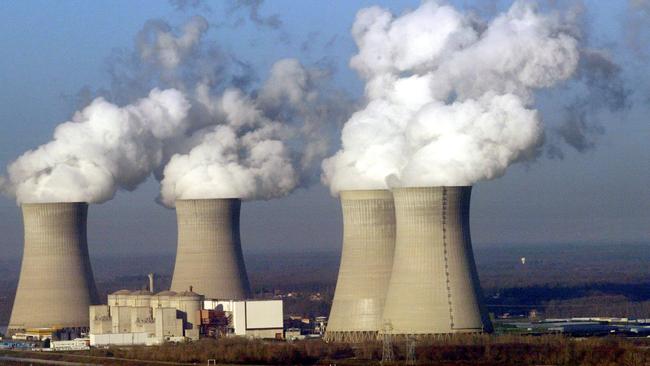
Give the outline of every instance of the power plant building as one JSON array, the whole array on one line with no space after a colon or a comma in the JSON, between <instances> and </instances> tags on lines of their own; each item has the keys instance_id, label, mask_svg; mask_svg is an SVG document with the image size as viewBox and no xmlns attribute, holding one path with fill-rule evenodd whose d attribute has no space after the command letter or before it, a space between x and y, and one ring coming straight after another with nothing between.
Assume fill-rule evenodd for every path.
<instances>
[{"instance_id":1,"label":"power plant building","mask_svg":"<svg viewBox=\"0 0 650 366\"><path fill-rule=\"evenodd\" d=\"M395 217L393 197L389 190L353 190L340 192L343 221L343 241L341 261L337 283L325 337L328 341L351 342L361 342L375 339L382 325L382 315L393 262L395 242Z\"/></svg>"},{"instance_id":2,"label":"power plant building","mask_svg":"<svg viewBox=\"0 0 650 366\"><path fill-rule=\"evenodd\" d=\"M283 304L282 300L213 300L205 299L203 306L206 311L224 312L228 320L226 335L243 336L251 338L280 339L284 339L284 329Z\"/></svg>"},{"instance_id":3,"label":"power plant building","mask_svg":"<svg viewBox=\"0 0 650 366\"><path fill-rule=\"evenodd\" d=\"M171 286L171 291L181 291L192 286L195 292L203 294L206 298L242 300L250 297L250 286L245 267L241 245L239 224L241 200L237 199L192 199L190 200L176 200L176 206L178 233L178 242L175 266Z\"/></svg>"},{"instance_id":4,"label":"power plant building","mask_svg":"<svg viewBox=\"0 0 650 366\"><path fill-rule=\"evenodd\" d=\"M24 228L24 248L20 276L9 324L9 333L15 333L32 328L49 328L53 329L72 328L85 328L89 327L88 306L99 303L88 252L87 237L87 215L88 207L87 203L70 202L68 203L31 203L22 205Z\"/></svg>"},{"instance_id":5,"label":"power plant building","mask_svg":"<svg viewBox=\"0 0 650 366\"><path fill-rule=\"evenodd\" d=\"M382 332L391 334L423 336L439 334L478 332L490 332L492 327L482 302L482 296L471 244L469 221L471 186L458 187L393 188L396 223L396 236L394 260L384 308Z\"/></svg>"},{"instance_id":6,"label":"power plant building","mask_svg":"<svg viewBox=\"0 0 650 366\"><path fill-rule=\"evenodd\" d=\"M198 340L200 332L200 311L204 297L191 291L186 291L178 293L171 291L165 291L155 294L145 290L133 291L121 290L108 295L108 305L89 306L90 326L90 346L111 345L131 345L140 344L144 345L159 344L167 341Z\"/></svg>"}]
</instances>

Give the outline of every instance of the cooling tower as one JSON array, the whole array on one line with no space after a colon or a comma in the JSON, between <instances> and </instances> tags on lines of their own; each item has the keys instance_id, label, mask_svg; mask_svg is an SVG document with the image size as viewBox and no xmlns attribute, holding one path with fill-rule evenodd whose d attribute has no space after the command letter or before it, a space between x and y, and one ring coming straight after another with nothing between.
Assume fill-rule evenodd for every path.
<instances>
[{"instance_id":1,"label":"cooling tower","mask_svg":"<svg viewBox=\"0 0 650 366\"><path fill-rule=\"evenodd\" d=\"M172 291L180 292L187 291L192 287L193 291L204 296L208 299L245 299L250 297L250 287L244 263L240 239L239 219L241 203L240 199L195 199L191 200L176 200L176 206L178 233L178 245L175 266L171 286Z\"/></svg>"},{"instance_id":2,"label":"cooling tower","mask_svg":"<svg viewBox=\"0 0 650 366\"><path fill-rule=\"evenodd\" d=\"M73 328L89 326L89 305L98 304L98 298L88 254L86 228L88 204L84 203L42 203L37 204L22 204L24 227L24 250L19 281L10 320L9 329L14 331L30 328L58 328L69 327Z\"/></svg>"},{"instance_id":3,"label":"cooling tower","mask_svg":"<svg viewBox=\"0 0 650 366\"><path fill-rule=\"evenodd\" d=\"M395 242L395 219L393 199L391 192L387 190L361 190L357 191L342 191L340 194L343 218L343 242L341 262L336 288L326 333L327 341L360 342L375 339L381 325L382 315L386 293L391 272Z\"/></svg>"},{"instance_id":4,"label":"cooling tower","mask_svg":"<svg viewBox=\"0 0 650 366\"><path fill-rule=\"evenodd\" d=\"M492 327L482 303L482 296L471 245L469 221L471 186L461 187L441 187L401 188L393 190L396 220L396 242L393 266L387 294L383 317L383 332L393 334L422 336L440 334L491 331Z\"/></svg>"}]
</instances>

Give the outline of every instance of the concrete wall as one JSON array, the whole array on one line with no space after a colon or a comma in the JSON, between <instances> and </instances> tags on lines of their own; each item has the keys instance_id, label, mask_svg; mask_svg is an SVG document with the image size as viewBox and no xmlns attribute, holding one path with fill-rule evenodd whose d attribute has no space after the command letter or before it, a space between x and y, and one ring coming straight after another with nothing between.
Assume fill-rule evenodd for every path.
<instances>
[{"instance_id":1,"label":"concrete wall","mask_svg":"<svg viewBox=\"0 0 650 366\"><path fill-rule=\"evenodd\" d=\"M200 199L198 200L177 200L176 205L178 232L178 246L171 290L179 292L186 291L192 286L194 292L201 294L207 298L224 299L244 299L250 297L250 287L244 263L240 239L239 222L241 200L237 199Z\"/></svg>"},{"instance_id":2,"label":"concrete wall","mask_svg":"<svg viewBox=\"0 0 650 366\"><path fill-rule=\"evenodd\" d=\"M112 333L127 333L131 332L131 318L132 308L128 306L111 306L110 309L111 316L113 328Z\"/></svg>"},{"instance_id":3,"label":"concrete wall","mask_svg":"<svg viewBox=\"0 0 650 366\"><path fill-rule=\"evenodd\" d=\"M193 293L187 293L182 293L177 296L177 304L176 308L183 312L186 320L185 327L185 336L191 339L198 340L200 331L200 316L199 312L201 309L204 297Z\"/></svg>"},{"instance_id":4,"label":"concrete wall","mask_svg":"<svg viewBox=\"0 0 650 366\"><path fill-rule=\"evenodd\" d=\"M251 338L274 339L282 339L284 331L282 327L278 328L268 329L250 329L246 331L246 336Z\"/></svg>"},{"instance_id":5,"label":"concrete wall","mask_svg":"<svg viewBox=\"0 0 650 366\"><path fill-rule=\"evenodd\" d=\"M271 328L276 329L283 329L283 302L279 300L258 300L254 301L246 301L246 325L247 329L267 329Z\"/></svg>"},{"instance_id":6,"label":"concrete wall","mask_svg":"<svg viewBox=\"0 0 650 366\"><path fill-rule=\"evenodd\" d=\"M386 190L341 191L341 202L343 217L343 245L340 269L325 339L333 341L359 342L375 338L377 332L381 327L381 320L388 283L392 267L395 239L395 220L393 198L391 192Z\"/></svg>"},{"instance_id":7,"label":"concrete wall","mask_svg":"<svg viewBox=\"0 0 650 366\"><path fill-rule=\"evenodd\" d=\"M94 305L89 307L90 322L90 326L89 333L93 333L98 334L108 333L112 332L112 319L111 321L109 306L107 305Z\"/></svg>"},{"instance_id":8,"label":"concrete wall","mask_svg":"<svg viewBox=\"0 0 650 366\"><path fill-rule=\"evenodd\" d=\"M111 333L107 334L90 334L89 337L91 346L125 345L143 345L148 344L151 342L149 334L145 333Z\"/></svg>"},{"instance_id":9,"label":"concrete wall","mask_svg":"<svg viewBox=\"0 0 650 366\"><path fill-rule=\"evenodd\" d=\"M393 190L396 219L396 243L393 268L388 289L383 318L383 322L390 325L388 332L395 334L408 334L423 335L466 332L491 331L491 324L482 306L482 297L471 245L469 225L469 210L471 187L424 187L420 188L402 188Z\"/></svg>"},{"instance_id":10,"label":"concrete wall","mask_svg":"<svg viewBox=\"0 0 650 366\"><path fill-rule=\"evenodd\" d=\"M177 309L173 308L156 308L154 311L156 336L160 341L164 341L165 338L172 337L183 337L183 320L177 318Z\"/></svg>"},{"instance_id":11,"label":"concrete wall","mask_svg":"<svg viewBox=\"0 0 650 366\"><path fill-rule=\"evenodd\" d=\"M47 327L89 327L89 305L98 303L98 298L88 253L86 226L88 204L84 203L44 203L42 204L22 204L24 227L24 250L19 281L9 325L9 329L17 329Z\"/></svg>"}]
</instances>

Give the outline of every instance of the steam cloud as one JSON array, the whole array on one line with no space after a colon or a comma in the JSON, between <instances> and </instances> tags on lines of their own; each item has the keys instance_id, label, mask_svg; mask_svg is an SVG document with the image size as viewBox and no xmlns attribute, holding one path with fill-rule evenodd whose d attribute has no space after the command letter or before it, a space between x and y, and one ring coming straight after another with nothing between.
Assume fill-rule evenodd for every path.
<instances>
[{"instance_id":1,"label":"steam cloud","mask_svg":"<svg viewBox=\"0 0 650 366\"><path fill-rule=\"evenodd\" d=\"M24 154L8 167L8 178L0 177L0 188L19 202L80 201L99 203L112 199L118 189L133 190L153 173L161 182L160 202L172 207L178 198L219 198L268 199L285 195L298 187L310 183L317 170L317 163L327 154L328 140L324 130L328 121L334 120L344 104L336 93L325 92L330 75L327 69L306 67L294 59L283 59L273 64L268 79L257 88L249 87L256 78L248 65L225 54L207 38L210 26L204 18L196 15L178 29L161 20L149 20L137 35L134 51L117 53L111 60L112 89L99 93L106 96L92 100L93 92L86 88L82 96L93 101L76 114L72 120L57 127L52 141ZM242 72L229 76L227 68L236 65ZM147 94L146 98L136 100L136 96ZM252 2L257 8L261 2Z\"/></svg>"},{"instance_id":2,"label":"steam cloud","mask_svg":"<svg viewBox=\"0 0 650 366\"><path fill-rule=\"evenodd\" d=\"M267 199L286 195L305 181L313 163L324 156L327 146L317 132L323 117L320 113L319 93L313 87L320 74L305 69L296 59L284 59L274 63L268 81L256 92L254 97L234 88L228 88L220 95L211 95L205 85L199 85L196 92L197 113L204 113L204 118L218 122L195 132L174 150L181 151L173 155L164 169L161 185L161 199L164 204L173 207L175 199L236 197L246 199Z\"/></svg>"},{"instance_id":3,"label":"steam cloud","mask_svg":"<svg viewBox=\"0 0 650 366\"><path fill-rule=\"evenodd\" d=\"M529 3L517 2L506 12L498 15L487 24L450 6L428 1L413 11L395 18L388 10L377 7L366 8L358 12L351 32L360 50L349 63L366 81L365 93L368 105L352 115L342 130L342 150L323 162L323 182L329 185L333 193L346 189L377 189L396 186L470 185L480 180L490 179L503 175L508 165L537 155L544 136L541 118L534 106L534 90L551 87L576 75L581 57L579 28L559 13L541 14Z\"/></svg>"},{"instance_id":4,"label":"steam cloud","mask_svg":"<svg viewBox=\"0 0 650 366\"><path fill-rule=\"evenodd\" d=\"M133 190L150 175L162 161L164 140L178 134L186 128L185 120L189 107L188 101L179 91L172 89L163 90L153 89L147 97L121 108L98 97L88 106L75 114L71 121L63 123L55 129L53 140L22 155L8 167L8 178L5 183L5 190L15 195L18 203L73 201L100 203L111 199L118 188Z\"/></svg>"}]
</instances>

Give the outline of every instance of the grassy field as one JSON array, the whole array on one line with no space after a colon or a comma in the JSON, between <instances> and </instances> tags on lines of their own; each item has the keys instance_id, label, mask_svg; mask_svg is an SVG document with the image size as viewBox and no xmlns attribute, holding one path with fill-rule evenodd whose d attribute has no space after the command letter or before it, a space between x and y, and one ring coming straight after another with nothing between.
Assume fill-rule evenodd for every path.
<instances>
[{"instance_id":1,"label":"grassy field","mask_svg":"<svg viewBox=\"0 0 650 366\"><path fill-rule=\"evenodd\" d=\"M67 353L43 353L29 352L25 353L9 352L13 356L18 354L24 357L106 365L173 365L206 364L208 359L213 359L222 364L291 365L299 364L338 365L379 365L382 357L382 343L372 342L359 345L339 344L328 344L319 340L302 341L290 343L230 338L221 340L204 340L182 344L167 344L162 346L97 349ZM650 339L608 338L573 339L557 335L537 337L510 335L506 336L467 335L416 341L413 363L420 365L442 365L449 366L490 365L517 366L521 365L596 366L641 366L650 364ZM403 365L407 363L406 343L394 342L393 347L394 362L384 364Z\"/></svg>"}]
</instances>

